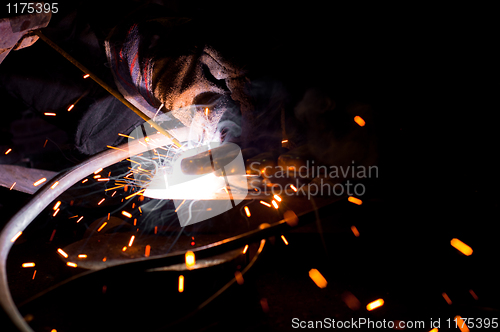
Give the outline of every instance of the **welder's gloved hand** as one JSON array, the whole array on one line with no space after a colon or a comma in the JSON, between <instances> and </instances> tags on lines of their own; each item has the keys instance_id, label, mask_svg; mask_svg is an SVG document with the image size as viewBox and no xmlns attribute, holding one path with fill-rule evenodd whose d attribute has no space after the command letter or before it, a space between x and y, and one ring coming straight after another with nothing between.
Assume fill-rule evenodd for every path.
<instances>
[{"instance_id":1,"label":"welder's gloved hand","mask_svg":"<svg viewBox=\"0 0 500 332\"><path fill-rule=\"evenodd\" d=\"M51 11L47 13L35 13L0 19L0 63L2 62L11 50L18 50L29 46L36 42L39 36L28 34L34 30L44 28L49 24L51 17Z\"/></svg>"}]
</instances>

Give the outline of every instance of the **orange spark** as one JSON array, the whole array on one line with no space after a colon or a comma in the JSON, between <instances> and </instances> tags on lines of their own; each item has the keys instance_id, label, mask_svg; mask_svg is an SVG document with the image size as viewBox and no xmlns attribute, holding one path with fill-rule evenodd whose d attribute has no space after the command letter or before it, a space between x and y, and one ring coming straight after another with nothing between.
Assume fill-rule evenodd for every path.
<instances>
[{"instance_id":1,"label":"orange spark","mask_svg":"<svg viewBox=\"0 0 500 332\"><path fill-rule=\"evenodd\" d=\"M275 194L273 197L279 202L283 201L282 200L282 199L279 195Z\"/></svg>"},{"instance_id":2,"label":"orange spark","mask_svg":"<svg viewBox=\"0 0 500 332\"><path fill-rule=\"evenodd\" d=\"M260 201L260 203L268 207L270 207L272 206L268 203L263 201Z\"/></svg>"},{"instance_id":3,"label":"orange spark","mask_svg":"<svg viewBox=\"0 0 500 332\"><path fill-rule=\"evenodd\" d=\"M470 290L469 291L469 292L475 300L478 300L478 297L472 289Z\"/></svg>"},{"instance_id":4,"label":"orange spark","mask_svg":"<svg viewBox=\"0 0 500 332\"><path fill-rule=\"evenodd\" d=\"M359 301L351 292L347 291L346 291L341 295L342 297L342 299L348 307L352 310L357 310L361 307L361 303Z\"/></svg>"},{"instance_id":5,"label":"orange spark","mask_svg":"<svg viewBox=\"0 0 500 332\"><path fill-rule=\"evenodd\" d=\"M59 201L54 205L53 210L57 210L61 204L61 201Z\"/></svg>"},{"instance_id":6,"label":"orange spark","mask_svg":"<svg viewBox=\"0 0 500 332\"><path fill-rule=\"evenodd\" d=\"M107 145L107 148L115 149L118 150L123 151L128 153L128 151L115 147Z\"/></svg>"},{"instance_id":7,"label":"orange spark","mask_svg":"<svg viewBox=\"0 0 500 332\"><path fill-rule=\"evenodd\" d=\"M241 285L244 283L244 280L241 272L240 271L236 271L235 274L235 278L238 284Z\"/></svg>"},{"instance_id":8,"label":"orange spark","mask_svg":"<svg viewBox=\"0 0 500 332\"><path fill-rule=\"evenodd\" d=\"M56 188L54 187L58 187L56 186L60 183L57 181L49 188L54 189Z\"/></svg>"},{"instance_id":9,"label":"orange spark","mask_svg":"<svg viewBox=\"0 0 500 332\"><path fill-rule=\"evenodd\" d=\"M182 275L180 275L178 281L178 291L182 293L184 290L184 276Z\"/></svg>"},{"instance_id":10,"label":"orange spark","mask_svg":"<svg viewBox=\"0 0 500 332\"><path fill-rule=\"evenodd\" d=\"M84 183L88 181L88 179L85 179L81 182Z\"/></svg>"},{"instance_id":11,"label":"orange spark","mask_svg":"<svg viewBox=\"0 0 500 332\"><path fill-rule=\"evenodd\" d=\"M297 189L294 185L290 185L290 187L293 191L297 192Z\"/></svg>"},{"instance_id":12,"label":"orange spark","mask_svg":"<svg viewBox=\"0 0 500 332\"><path fill-rule=\"evenodd\" d=\"M16 241L18 237L22 234L22 231L18 231L20 232L16 233L16 235L10 240L12 243Z\"/></svg>"},{"instance_id":13,"label":"orange spark","mask_svg":"<svg viewBox=\"0 0 500 332\"><path fill-rule=\"evenodd\" d=\"M382 306L384 304L384 300L382 299L378 299L368 304L367 307L366 307L368 311L370 311Z\"/></svg>"},{"instance_id":14,"label":"orange spark","mask_svg":"<svg viewBox=\"0 0 500 332\"><path fill-rule=\"evenodd\" d=\"M101 182L105 181L109 181L111 179L107 178L100 178L96 181L101 181Z\"/></svg>"},{"instance_id":15,"label":"orange spark","mask_svg":"<svg viewBox=\"0 0 500 332\"><path fill-rule=\"evenodd\" d=\"M245 205L244 209L247 216L248 217L252 216L251 215L250 211L247 205L246 207Z\"/></svg>"},{"instance_id":16,"label":"orange spark","mask_svg":"<svg viewBox=\"0 0 500 332\"><path fill-rule=\"evenodd\" d=\"M195 254L191 251L187 251L185 255L185 263L188 269L191 269L195 264Z\"/></svg>"},{"instance_id":17,"label":"orange spark","mask_svg":"<svg viewBox=\"0 0 500 332\"><path fill-rule=\"evenodd\" d=\"M33 277L32 275L32 279L33 281L36 275L36 271L38 270L34 270Z\"/></svg>"},{"instance_id":18,"label":"orange spark","mask_svg":"<svg viewBox=\"0 0 500 332\"><path fill-rule=\"evenodd\" d=\"M35 263L33 262L29 262L27 263L23 263L22 266L24 268L30 267L34 267L35 265Z\"/></svg>"},{"instance_id":19,"label":"orange spark","mask_svg":"<svg viewBox=\"0 0 500 332\"><path fill-rule=\"evenodd\" d=\"M47 116L56 116L56 113L49 112L45 112L44 115Z\"/></svg>"},{"instance_id":20,"label":"orange spark","mask_svg":"<svg viewBox=\"0 0 500 332\"><path fill-rule=\"evenodd\" d=\"M428 332L438 332L439 331L438 328L433 328L433 329Z\"/></svg>"},{"instance_id":21,"label":"orange spark","mask_svg":"<svg viewBox=\"0 0 500 332\"><path fill-rule=\"evenodd\" d=\"M327 281L317 269L312 269L309 271L309 275L310 277L318 287L323 288L325 288L327 285Z\"/></svg>"},{"instance_id":22,"label":"orange spark","mask_svg":"<svg viewBox=\"0 0 500 332\"><path fill-rule=\"evenodd\" d=\"M12 150L10 147L5 153L5 155L9 154Z\"/></svg>"},{"instance_id":23,"label":"orange spark","mask_svg":"<svg viewBox=\"0 0 500 332\"><path fill-rule=\"evenodd\" d=\"M102 201L101 199L97 205L100 205L103 201L104 203L105 198L102 199Z\"/></svg>"},{"instance_id":24,"label":"orange spark","mask_svg":"<svg viewBox=\"0 0 500 332\"><path fill-rule=\"evenodd\" d=\"M105 222L99 227L100 228L96 231L99 232L107 225L107 222Z\"/></svg>"},{"instance_id":25,"label":"orange spark","mask_svg":"<svg viewBox=\"0 0 500 332\"><path fill-rule=\"evenodd\" d=\"M91 76L89 75L91 74L86 74L82 77L85 79Z\"/></svg>"},{"instance_id":26,"label":"orange spark","mask_svg":"<svg viewBox=\"0 0 500 332\"><path fill-rule=\"evenodd\" d=\"M67 262L67 266L73 267L76 268L77 266L77 264L73 262Z\"/></svg>"},{"instance_id":27,"label":"orange spark","mask_svg":"<svg viewBox=\"0 0 500 332\"><path fill-rule=\"evenodd\" d=\"M85 254L80 254L79 253L78 258L82 259L87 258L87 255Z\"/></svg>"},{"instance_id":28,"label":"orange spark","mask_svg":"<svg viewBox=\"0 0 500 332\"><path fill-rule=\"evenodd\" d=\"M356 227L354 226L355 225L351 226L351 229L353 233L356 237L359 237L360 234Z\"/></svg>"},{"instance_id":29,"label":"orange spark","mask_svg":"<svg viewBox=\"0 0 500 332\"><path fill-rule=\"evenodd\" d=\"M285 235L281 235L281 237L285 244L288 245L288 242L284 236Z\"/></svg>"},{"instance_id":30,"label":"orange spark","mask_svg":"<svg viewBox=\"0 0 500 332\"><path fill-rule=\"evenodd\" d=\"M47 180L46 178L42 178L40 179L34 183L33 182L33 186L35 186L35 187L39 185Z\"/></svg>"},{"instance_id":31,"label":"orange spark","mask_svg":"<svg viewBox=\"0 0 500 332\"><path fill-rule=\"evenodd\" d=\"M58 213L60 210L61 209L57 209L53 214L53 217L55 217Z\"/></svg>"},{"instance_id":32,"label":"orange spark","mask_svg":"<svg viewBox=\"0 0 500 332\"><path fill-rule=\"evenodd\" d=\"M455 317L456 323L461 332L468 332L470 331L468 327L467 326L466 322L461 318L462 317L458 315L456 316Z\"/></svg>"},{"instance_id":33,"label":"orange spark","mask_svg":"<svg viewBox=\"0 0 500 332\"><path fill-rule=\"evenodd\" d=\"M208 116L209 112L209 108L206 108L205 111L205 115Z\"/></svg>"},{"instance_id":34,"label":"orange spark","mask_svg":"<svg viewBox=\"0 0 500 332\"><path fill-rule=\"evenodd\" d=\"M442 294L443 297L450 306L452 303L452 302L448 295L444 292Z\"/></svg>"},{"instance_id":35,"label":"orange spark","mask_svg":"<svg viewBox=\"0 0 500 332\"><path fill-rule=\"evenodd\" d=\"M248 243L247 246L246 244L242 252L243 254L247 254L246 253L249 247Z\"/></svg>"},{"instance_id":36,"label":"orange spark","mask_svg":"<svg viewBox=\"0 0 500 332\"><path fill-rule=\"evenodd\" d=\"M130 213L126 211L122 211L122 215L127 216L125 217L131 218L132 217L132 213L131 215Z\"/></svg>"},{"instance_id":37,"label":"orange spark","mask_svg":"<svg viewBox=\"0 0 500 332\"><path fill-rule=\"evenodd\" d=\"M135 237L136 236L132 235L129 241L128 246L131 247L134 241Z\"/></svg>"},{"instance_id":38,"label":"orange spark","mask_svg":"<svg viewBox=\"0 0 500 332\"><path fill-rule=\"evenodd\" d=\"M12 190L16 184L18 182L14 182L10 188L10 190Z\"/></svg>"},{"instance_id":39,"label":"orange spark","mask_svg":"<svg viewBox=\"0 0 500 332\"><path fill-rule=\"evenodd\" d=\"M126 197L125 198L126 200L136 195L139 195L147 189L143 189ZM125 187L127 187L126 185Z\"/></svg>"},{"instance_id":40,"label":"orange spark","mask_svg":"<svg viewBox=\"0 0 500 332\"><path fill-rule=\"evenodd\" d=\"M279 207L276 201L274 200L272 200L272 204L276 210L277 209L279 208Z\"/></svg>"},{"instance_id":41,"label":"orange spark","mask_svg":"<svg viewBox=\"0 0 500 332\"><path fill-rule=\"evenodd\" d=\"M60 248L56 251L59 253L59 254L65 258L68 258L68 254L65 252Z\"/></svg>"},{"instance_id":42,"label":"orange spark","mask_svg":"<svg viewBox=\"0 0 500 332\"><path fill-rule=\"evenodd\" d=\"M82 216L75 222L78 223L83 219L83 216Z\"/></svg>"},{"instance_id":43,"label":"orange spark","mask_svg":"<svg viewBox=\"0 0 500 332\"><path fill-rule=\"evenodd\" d=\"M282 143L287 143L289 141L287 140L282 140Z\"/></svg>"},{"instance_id":44,"label":"orange spark","mask_svg":"<svg viewBox=\"0 0 500 332\"><path fill-rule=\"evenodd\" d=\"M136 139L134 137L119 133L117 134L120 136L125 137L133 139Z\"/></svg>"},{"instance_id":45,"label":"orange spark","mask_svg":"<svg viewBox=\"0 0 500 332\"><path fill-rule=\"evenodd\" d=\"M363 127L365 125L365 121L359 116L356 116L355 115L354 120L359 126Z\"/></svg>"},{"instance_id":46,"label":"orange spark","mask_svg":"<svg viewBox=\"0 0 500 332\"><path fill-rule=\"evenodd\" d=\"M455 238L451 240L451 245L464 254L464 255L469 256L471 255L473 251L471 247L467 245L458 239Z\"/></svg>"},{"instance_id":47,"label":"orange spark","mask_svg":"<svg viewBox=\"0 0 500 332\"><path fill-rule=\"evenodd\" d=\"M95 175L94 178L94 179L98 179L101 178L101 175L97 174L99 175Z\"/></svg>"},{"instance_id":48,"label":"orange spark","mask_svg":"<svg viewBox=\"0 0 500 332\"><path fill-rule=\"evenodd\" d=\"M351 196L348 199L348 201L358 205L361 205L362 203L363 202L359 199Z\"/></svg>"},{"instance_id":49,"label":"orange spark","mask_svg":"<svg viewBox=\"0 0 500 332\"><path fill-rule=\"evenodd\" d=\"M146 245L145 250L145 257L149 257L150 253L151 246L150 245Z\"/></svg>"},{"instance_id":50,"label":"orange spark","mask_svg":"<svg viewBox=\"0 0 500 332\"><path fill-rule=\"evenodd\" d=\"M72 110L75 106L74 104L73 104L69 106L67 110L68 112Z\"/></svg>"},{"instance_id":51,"label":"orange spark","mask_svg":"<svg viewBox=\"0 0 500 332\"><path fill-rule=\"evenodd\" d=\"M122 249L122 251L126 251L127 250L127 246L124 246Z\"/></svg>"}]
</instances>

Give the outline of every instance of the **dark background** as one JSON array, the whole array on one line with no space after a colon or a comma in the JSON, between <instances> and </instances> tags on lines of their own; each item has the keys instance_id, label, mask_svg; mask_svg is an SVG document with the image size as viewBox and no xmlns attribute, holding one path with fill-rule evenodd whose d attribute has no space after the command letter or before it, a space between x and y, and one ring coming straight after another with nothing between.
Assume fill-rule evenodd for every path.
<instances>
[{"instance_id":1,"label":"dark background","mask_svg":"<svg viewBox=\"0 0 500 332\"><path fill-rule=\"evenodd\" d=\"M495 77L494 53L488 9L423 6L354 6L350 8L308 1L304 2L277 2L226 3L184 2L165 4L176 15L206 17L208 31L212 31L220 45L248 64L254 76L270 77L283 81L298 101L307 87L327 87L340 100L355 100L370 104L376 116L380 141L380 178L370 186L366 203L361 206L339 204L321 214L328 250L325 254L314 226L302 228L288 235L289 247L277 243L270 248L242 290L229 289L225 299L208 308L198 320L208 322L192 328L212 330L220 328L283 330L291 329L291 318L309 319L363 317L395 319L464 317L499 316L497 300L499 294L497 264L498 205L496 156L498 138L496 105L493 101ZM59 171L87 158L74 150L72 134L85 107L103 93L93 86L84 86L77 89L91 89L78 110L65 119L42 119L50 124L55 143L47 147L47 151L31 151L1 162ZM39 40L28 49L12 52L0 66L0 72L13 72L28 59L36 57L37 66L20 69L24 76L60 82L59 76L78 78L80 74ZM99 38L137 3L124 1L120 6L94 1L59 4L60 10L48 27L55 25L76 8L79 22L88 20ZM30 116L43 118L43 110L34 109L8 92L2 89L2 146L9 147L15 134L10 127L28 108ZM2 224L28 200L30 196L0 188ZM330 285L322 291L313 284L306 273L315 266L324 274ZM355 294L363 305L360 311L353 312L345 306L340 296L346 289ZM473 256L464 257L448 244L455 236L474 248ZM387 302L378 314L364 311L366 303L381 297ZM106 70L100 53L88 66L105 75ZM78 54L79 42L61 34L61 42ZM269 313L262 314L255 294L269 302ZM348 228L355 223L363 236L355 239ZM444 291L455 301L451 307L440 296ZM473 288L480 300L475 302L467 292ZM56 72L51 66L59 68L52 80L46 75Z\"/></svg>"}]
</instances>

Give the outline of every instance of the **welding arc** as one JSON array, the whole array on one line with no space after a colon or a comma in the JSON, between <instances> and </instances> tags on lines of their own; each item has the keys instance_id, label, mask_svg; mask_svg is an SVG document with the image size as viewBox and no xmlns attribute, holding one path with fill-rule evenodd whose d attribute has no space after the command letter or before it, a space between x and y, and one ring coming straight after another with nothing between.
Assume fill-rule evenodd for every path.
<instances>
[{"instance_id":1,"label":"welding arc","mask_svg":"<svg viewBox=\"0 0 500 332\"><path fill-rule=\"evenodd\" d=\"M157 130L162 134L169 138L177 147L181 148L182 147L181 143L163 128L153 121L136 107L127 100L121 94L99 78L88 70L88 69L70 55L51 40L44 35L40 30L34 30L34 33L42 40L59 53L69 61L92 79L98 84L106 90L145 121L148 122Z\"/></svg>"}]
</instances>

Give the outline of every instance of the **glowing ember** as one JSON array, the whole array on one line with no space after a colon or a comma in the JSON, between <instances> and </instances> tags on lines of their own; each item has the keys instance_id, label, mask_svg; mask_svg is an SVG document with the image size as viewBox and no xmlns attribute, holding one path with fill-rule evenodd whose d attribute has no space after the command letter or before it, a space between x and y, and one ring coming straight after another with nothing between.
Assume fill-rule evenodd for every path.
<instances>
[{"instance_id":1,"label":"glowing ember","mask_svg":"<svg viewBox=\"0 0 500 332\"><path fill-rule=\"evenodd\" d=\"M45 112L44 115L47 116L56 116L56 113L49 112Z\"/></svg>"},{"instance_id":2,"label":"glowing ember","mask_svg":"<svg viewBox=\"0 0 500 332\"><path fill-rule=\"evenodd\" d=\"M251 215L250 211L247 205L246 207L245 205L244 209L247 217L250 217Z\"/></svg>"},{"instance_id":3,"label":"glowing ember","mask_svg":"<svg viewBox=\"0 0 500 332\"><path fill-rule=\"evenodd\" d=\"M129 241L128 246L131 247L134 241L135 237L136 236L132 235Z\"/></svg>"},{"instance_id":4,"label":"glowing ember","mask_svg":"<svg viewBox=\"0 0 500 332\"><path fill-rule=\"evenodd\" d=\"M103 168L100 168L95 171L94 170L94 174L97 174L103 170Z\"/></svg>"},{"instance_id":5,"label":"glowing ember","mask_svg":"<svg viewBox=\"0 0 500 332\"><path fill-rule=\"evenodd\" d=\"M288 244L288 242L284 236L285 235L281 235L281 237L283 241L287 246Z\"/></svg>"},{"instance_id":6,"label":"glowing ember","mask_svg":"<svg viewBox=\"0 0 500 332\"><path fill-rule=\"evenodd\" d=\"M282 143L287 143L289 141L287 140L282 140Z\"/></svg>"},{"instance_id":7,"label":"glowing ember","mask_svg":"<svg viewBox=\"0 0 500 332\"><path fill-rule=\"evenodd\" d=\"M122 215L127 216L125 217L131 218L132 217L132 213L131 215L130 213L126 211L122 211Z\"/></svg>"},{"instance_id":8,"label":"glowing ember","mask_svg":"<svg viewBox=\"0 0 500 332\"><path fill-rule=\"evenodd\" d=\"M260 201L260 203L268 207L272 207L270 206L272 205L264 201Z\"/></svg>"},{"instance_id":9,"label":"glowing ember","mask_svg":"<svg viewBox=\"0 0 500 332\"><path fill-rule=\"evenodd\" d=\"M75 105L73 104L69 106L67 110L68 112L72 110L73 109Z\"/></svg>"},{"instance_id":10,"label":"glowing ember","mask_svg":"<svg viewBox=\"0 0 500 332\"><path fill-rule=\"evenodd\" d=\"M107 224L107 222L105 222L98 228L97 232L100 232Z\"/></svg>"},{"instance_id":11,"label":"glowing ember","mask_svg":"<svg viewBox=\"0 0 500 332\"><path fill-rule=\"evenodd\" d=\"M369 303L366 307L368 311L370 311L380 307L384 304L384 300L383 299L379 299Z\"/></svg>"},{"instance_id":12,"label":"glowing ember","mask_svg":"<svg viewBox=\"0 0 500 332\"><path fill-rule=\"evenodd\" d=\"M279 207L276 201L274 200L272 200L272 204L276 210L277 209L279 208Z\"/></svg>"},{"instance_id":13,"label":"glowing ember","mask_svg":"<svg viewBox=\"0 0 500 332\"><path fill-rule=\"evenodd\" d=\"M458 250L464 254L464 255L469 256L471 255L473 251L471 247L467 245L458 239L455 238L451 240L451 245Z\"/></svg>"},{"instance_id":14,"label":"glowing ember","mask_svg":"<svg viewBox=\"0 0 500 332\"><path fill-rule=\"evenodd\" d=\"M183 292L184 290L184 276L182 275L180 275L178 281L178 290L179 292Z\"/></svg>"},{"instance_id":15,"label":"glowing ember","mask_svg":"<svg viewBox=\"0 0 500 332\"><path fill-rule=\"evenodd\" d=\"M55 189L59 183L57 180L50 188L53 189Z\"/></svg>"},{"instance_id":16,"label":"glowing ember","mask_svg":"<svg viewBox=\"0 0 500 332\"><path fill-rule=\"evenodd\" d=\"M10 188L10 190L12 190L16 184L18 182L14 182Z\"/></svg>"},{"instance_id":17,"label":"glowing ember","mask_svg":"<svg viewBox=\"0 0 500 332\"><path fill-rule=\"evenodd\" d=\"M240 271L236 271L235 274L235 278L237 282L239 285L243 285L244 281L242 274Z\"/></svg>"},{"instance_id":18,"label":"glowing ember","mask_svg":"<svg viewBox=\"0 0 500 332\"><path fill-rule=\"evenodd\" d=\"M477 300L478 300L478 297L472 289L470 290L469 291L469 292L474 299Z\"/></svg>"},{"instance_id":19,"label":"glowing ember","mask_svg":"<svg viewBox=\"0 0 500 332\"><path fill-rule=\"evenodd\" d=\"M293 191L297 192L298 191L296 187L294 185L290 185L290 187Z\"/></svg>"},{"instance_id":20,"label":"glowing ember","mask_svg":"<svg viewBox=\"0 0 500 332\"><path fill-rule=\"evenodd\" d=\"M9 154L12 150L10 147L5 153L5 155Z\"/></svg>"},{"instance_id":21,"label":"glowing ember","mask_svg":"<svg viewBox=\"0 0 500 332\"><path fill-rule=\"evenodd\" d=\"M107 178L100 178L96 181L105 182L103 181L108 181L111 179Z\"/></svg>"},{"instance_id":22,"label":"glowing ember","mask_svg":"<svg viewBox=\"0 0 500 332\"><path fill-rule=\"evenodd\" d=\"M362 203L363 202L359 199L351 196L351 197L348 198L348 201L358 205L361 205Z\"/></svg>"},{"instance_id":23,"label":"glowing ember","mask_svg":"<svg viewBox=\"0 0 500 332\"><path fill-rule=\"evenodd\" d=\"M282 200L282 199L279 195L275 194L274 197L276 200L276 201L281 202Z\"/></svg>"},{"instance_id":24,"label":"glowing ember","mask_svg":"<svg viewBox=\"0 0 500 332\"><path fill-rule=\"evenodd\" d=\"M96 175L95 174L94 179L98 179L102 176L100 175Z\"/></svg>"},{"instance_id":25,"label":"glowing ember","mask_svg":"<svg viewBox=\"0 0 500 332\"><path fill-rule=\"evenodd\" d=\"M103 198L103 199L99 201L97 205L98 205L102 204L105 200L105 198Z\"/></svg>"},{"instance_id":26,"label":"glowing ember","mask_svg":"<svg viewBox=\"0 0 500 332\"><path fill-rule=\"evenodd\" d=\"M35 263L33 262L29 262L27 263L23 263L22 266L23 268L34 267L35 265Z\"/></svg>"},{"instance_id":27,"label":"glowing ember","mask_svg":"<svg viewBox=\"0 0 500 332\"><path fill-rule=\"evenodd\" d=\"M83 216L82 216L75 222L78 223L83 219Z\"/></svg>"},{"instance_id":28,"label":"glowing ember","mask_svg":"<svg viewBox=\"0 0 500 332\"><path fill-rule=\"evenodd\" d=\"M85 254L80 254L79 253L78 258L83 259L87 258L87 255Z\"/></svg>"},{"instance_id":29,"label":"glowing ember","mask_svg":"<svg viewBox=\"0 0 500 332\"><path fill-rule=\"evenodd\" d=\"M67 262L67 266L73 267L76 268L77 266L77 264L72 262Z\"/></svg>"},{"instance_id":30,"label":"glowing ember","mask_svg":"<svg viewBox=\"0 0 500 332\"><path fill-rule=\"evenodd\" d=\"M81 182L84 183L88 181L88 179L85 179Z\"/></svg>"},{"instance_id":31,"label":"glowing ember","mask_svg":"<svg viewBox=\"0 0 500 332\"><path fill-rule=\"evenodd\" d=\"M195 254L191 251L187 251L185 255L185 262L188 269L191 269L195 264Z\"/></svg>"},{"instance_id":32,"label":"glowing ember","mask_svg":"<svg viewBox=\"0 0 500 332\"><path fill-rule=\"evenodd\" d=\"M53 214L53 217L55 217L58 213L60 210L61 209L57 209Z\"/></svg>"},{"instance_id":33,"label":"glowing ember","mask_svg":"<svg viewBox=\"0 0 500 332\"><path fill-rule=\"evenodd\" d=\"M86 74L82 77L85 79L91 76L89 75L91 74Z\"/></svg>"},{"instance_id":34,"label":"glowing ember","mask_svg":"<svg viewBox=\"0 0 500 332\"><path fill-rule=\"evenodd\" d=\"M354 226L355 225L351 226L351 229L353 233L356 237L359 237L360 234L356 227Z\"/></svg>"},{"instance_id":35,"label":"glowing ember","mask_svg":"<svg viewBox=\"0 0 500 332\"><path fill-rule=\"evenodd\" d=\"M32 275L32 279L33 281L36 275L37 270L34 270L33 277Z\"/></svg>"},{"instance_id":36,"label":"glowing ember","mask_svg":"<svg viewBox=\"0 0 500 332\"><path fill-rule=\"evenodd\" d=\"M249 247L248 243L247 246L246 244L242 252L243 254L247 254L246 253Z\"/></svg>"},{"instance_id":37,"label":"glowing ember","mask_svg":"<svg viewBox=\"0 0 500 332\"><path fill-rule=\"evenodd\" d=\"M20 232L16 233L16 235L10 240L12 243L16 241L18 237L22 234L22 231L18 231Z\"/></svg>"},{"instance_id":38,"label":"glowing ember","mask_svg":"<svg viewBox=\"0 0 500 332\"><path fill-rule=\"evenodd\" d=\"M365 125L365 121L359 116L356 116L355 115L354 120L359 126L363 127Z\"/></svg>"},{"instance_id":39,"label":"glowing ember","mask_svg":"<svg viewBox=\"0 0 500 332\"><path fill-rule=\"evenodd\" d=\"M54 205L53 210L57 210L61 204L61 201L59 201Z\"/></svg>"},{"instance_id":40,"label":"glowing ember","mask_svg":"<svg viewBox=\"0 0 500 332\"><path fill-rule=\"evenodd\" d=\"M327 281L317 269L312 269L309 271L309 275L310 277L318 287L323 288L325 288L327 285Z\"/></svg>"},{"instance_id":41,"label":"glowing ember","mask_svg":"<svg viewBox=\"0 0 500 332\"><path fill-rule=\"evenodd\" d=\"M458 315L456 316L455 317L455 321L457 325L461 332L468 332L470 331L468 327L467 326L466 322L461 318L462 317Z\"/></svg>"},{"instance_id":42,"label":"glowing ember","mask_svg":"<svg viewBox=\"0 0 500 332\"><path fill-rule=\"evenodd\" d=\"M35 187L41 184L47 180L46 178L42 178L40 179L34 183L33 182L33 186L35 186Z\"/></svg>"},{"instance_id":43,"label":"glowing ember","mask_svg":"<svg viewBox=\"0 0 500 332\"><path fill-rule=\"evenodd\" d=\"M122 249L122 251L126 251L127 250L127 246L124 246Z\"/></svg>"},{"instance_id":44,"label":"glowing ember","mask_svg":"<svg viewBox=\"0 0 500 332\"><path fill-rule=\"evenodd\" d=\"M61 249L59 248L57 251L59 254L65 258L68 258L68 254Z\"/></svg>"},{"instance_id":45,"label":"glowing ember","mask_svg":"<svg viewBox=\"0 0 500 332\"><path fill-rule=\"evenodd\" d=\"M452 303L452 302L448 295L444 292L442 294L443 297L450 306Z\"/></svg>"},{"instance_id":46,"label":"glowing ember","mask_svg":"<svg viewBox=\"0 0 500 332\"><path fill-rule=\"evenodd\" d=\"M146 245L145 250L145 257L149 257L150 253L151 246L150 245Z\"/></svg>"}]
</instances>

